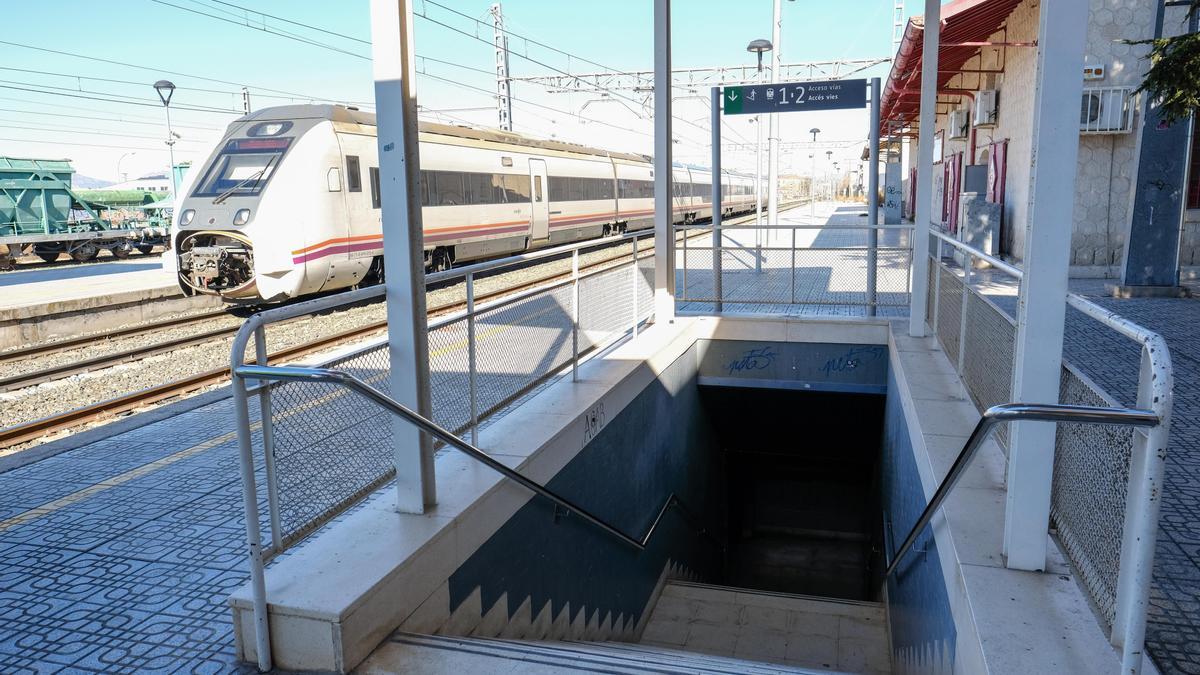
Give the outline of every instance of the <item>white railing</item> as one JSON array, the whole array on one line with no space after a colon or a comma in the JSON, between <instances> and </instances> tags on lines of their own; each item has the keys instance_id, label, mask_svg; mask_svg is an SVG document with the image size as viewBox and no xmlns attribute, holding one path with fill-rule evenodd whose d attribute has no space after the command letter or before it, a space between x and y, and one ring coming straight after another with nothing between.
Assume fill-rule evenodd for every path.
<instances>
[{"instance_id":1,"label":"white railing","mask_svg":"<svg viewBox=\"0 0 1200 675\"><path fill-rule=\"evenodd\" d=\"M1135 407L1152 411L1160 421L1157 425L1123 434L1087 433L1060 428L1057 440L1052 514L1061 540L1110 630L1110 641L1123 651L1123 673L1140 672L1172 410L1173 372L1168 346L1161 336L1075 293L1067 294L1066 304L1141 346ZM936 245L931 254L929 320L980 409L1008 401L1011 395L1012 348L1016 330L1015 320L975 288L977 263L984 263L1018 281L1024 273L1017 267L935 230ZM1079 397L1060 403L1112 405L1115 400L1074 367L1064 363L1062 397ZM961 257L962 278L955 267L942 262L948 250ZM1112 479L1125 469L1129 481L1112 489ZM1099 466L1110 481L1092 480ZM997 360L991 367L976 367L990 358ZM1088 491L1087 499L1075 499L1080 490Z\"/></svg>"},{"instance_id":2,"label":"white railing","mask_svg":"<svg viewBox=\"0 0 1200 675\"><path fill-rule=\"evenodd\" d=\"M676 231L682 233L678 247L676 299L681 303L700 303L700 311L724 311L727 305L785 305L809 306L818 313L823 309L861 308L865 315L874 316L882 309L905 310L909 304L912 226L905 225L845 226L817 224L739 225L714 226L706 223L676 225Z\"/></svg>"},{"instance_id":3,"label":"white railing","mask_svg":"<svg viewBox=\"0 0 1200 675\"><path fill-rule=\"evenodd\" d=\"M426 276L427 285L461 284L465 308L428 321L431 419L454 435L469 433L474 444L482 423L558 376L577 375L580 359L629 335L635 336L652 312L653 248L639 245L639 239L653 234L644 232L584 242L462 267ZM270 668L266 623L265 563L385 484L395 474L389 412L350 392L316 381L264 382L239 375L252 342L254 364L266 367L269 351L266 328L280 322L384 298L386 288L377 286L263 311L248 318L232 342L231 363L251 575L259 644L260 666ZM501 293L492 301L476 302L482 275L510 271L521 264L554 258L570 260L570 268L555 279L521 290ZM346 372L387 395L391 365L386 338L377 338L321 365ZM260 526L257 480L266 491L267 544ZM631 252L617 256L590 250L609 247L627 243ZM252 419L250 397L258 398L258 421Z\"/></svg>"}]
</instances>

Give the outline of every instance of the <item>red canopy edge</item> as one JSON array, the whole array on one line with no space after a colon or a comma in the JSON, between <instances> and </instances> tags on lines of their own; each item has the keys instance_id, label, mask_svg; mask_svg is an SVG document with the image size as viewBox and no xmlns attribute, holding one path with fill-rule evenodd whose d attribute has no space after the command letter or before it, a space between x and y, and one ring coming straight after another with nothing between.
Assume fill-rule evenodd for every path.
<instances>
[{"instance_id":1,"label":"red canopy edge","mask_svg":"<svg viewBox=\"0 0 1200 675\"><path fill-rule=\"evenodd\" d=\"M1001 29L1021 0L954 0L941 8L941 29L938 54L938 91L945 91L947 84L980 49L978 44L967 46L945 46L982 42ZM919 91L923 58L924 16L914 16L908 21L884 89L881 101L881 136L886 136L890 125L897 123L901 126L915 121L919 113L920 101Z\"/></svg>"}]
</instances>

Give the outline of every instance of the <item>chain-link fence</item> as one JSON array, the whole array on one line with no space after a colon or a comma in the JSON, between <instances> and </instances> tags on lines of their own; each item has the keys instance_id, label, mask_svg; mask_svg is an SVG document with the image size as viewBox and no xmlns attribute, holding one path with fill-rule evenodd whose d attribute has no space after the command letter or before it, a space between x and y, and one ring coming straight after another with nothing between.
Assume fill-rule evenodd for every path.
<instances>
[{"instance_id":1,"label":"chain-link fence","mask_svg":"<svg viewBox=\"0 0 1200 675\"><path fill-rule=\"evenodd\" d=\"M1157 521L1158 503L1169 422L1171 390L1170 359L1162 338L1078 296L1065 297L1072 320L1097 322L1101 330L1088 332L1092 339L1132 340L1130 346L1143 352L1136 406L1153 410L1162 422L1148 431L1116 426L1060 424L1057 428L1051 510L1051 518L1064 547L1103 620L1124 645L1140 645ZM985 260L1000 272L1019 278L1022 271L939 234L931 250L928 319L949 359L954 363L968 393L979 410L1013 400L1012 384L1017 328L1013 307L1001 308L997 298L983 294L976 281L975 262ZM1065 362L1061 374L1059 403L1116 408L1123 405L1071 365ZM996 433L1001 446L1008 447L1008 430L1001 426Z\"/></svg>"},{"instance_id":2,"label":"chain-link fence","mask_svg":"<svg viewBox=\"0 0 1200 675\"><path fill-rule=\"evenodd\" d=\"M677 248L676 297L686 310L703 310L740 308L784 310L788 306L808 307L806 313L848 314L900 313L909 305L911 253L909 228L901 226L858 227L799 225L775 226L733 226L721 228L719 244L710 225L681 225L676 228L681 234Z\"/></svg>"},{"instance_id":3,"label":"chain-link fence","mask_svg":"<svg viewBox=\"0 0 1200 675\"><path fill-rule=\"evenodd\" d=\"M431 320L428 327L430 403L433 422L457 435L470 432L475 439L482 424L576 366L579 358L637 332L639 324L649 319L653 304L653 248L643 245L639 252L637 238L629 234L616 249L612 241L590 242L521 257L476 265L439 275L435 281L460 280L465 301L461 311ZM376 404L334 384L306 381L287 381L254 388L262 403L261 435L265 452L255 468L266 493L271 555L277 554L385 483L394 475L393 418ZM250 334L257 336L256 353L266 355L266 324L345 306L384 295L382 287L263 312L250 322L234 354L243 354ZM322 365L349 372L389 395L390 361L387 340L378 339ZM525 272L514 272L515 281L476 304L476 274L516 270L529 259L554 258L559 269L568 265L570 270L529 280Z\"/></svg>"}]
</instances>

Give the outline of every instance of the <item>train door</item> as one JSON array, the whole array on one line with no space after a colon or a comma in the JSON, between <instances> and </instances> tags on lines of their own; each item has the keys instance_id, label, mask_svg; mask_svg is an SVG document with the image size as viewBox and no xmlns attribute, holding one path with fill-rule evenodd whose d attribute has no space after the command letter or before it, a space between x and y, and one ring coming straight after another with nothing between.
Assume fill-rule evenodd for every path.
<instances>
[{"instance_id":1,"label":"train door","mask_svg":"<svg viewBox=\"0 0 1200 675\"><path fill-rule=\"evenodd\" d=\"M549 211L548 188L546 165L543 159L529 159L529 166L532 198L531 241L543 241L549 238Z\"/></svg>"}]
</instances>

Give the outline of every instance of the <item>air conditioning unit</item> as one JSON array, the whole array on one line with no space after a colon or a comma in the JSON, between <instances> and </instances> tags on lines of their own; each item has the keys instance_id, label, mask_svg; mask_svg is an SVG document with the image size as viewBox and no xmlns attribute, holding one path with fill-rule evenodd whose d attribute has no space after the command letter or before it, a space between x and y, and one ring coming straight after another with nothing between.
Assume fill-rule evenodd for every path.
<instances>
[{"instance_id":1,"label":"air conditioning unit","mask_svg":"<svg viewBox=\"0 0 1200 675\"><path fill-rule=\"evenodd\" d=\"M1081 104L1080 129L1081 134L1112 134L1129 133L1132 129L1133 123L1132 87L1100 87L1098 88L1085 88L1082 95Z\"/></svg>"},{"instance_id":2,"label":"air conditioning unit","mask_svg":"<svg viewBox=\"0 0 1200 675\"><path fill-rule=\"evenodd\" d=\"M978 127L994 127L998 119L998 90L982 90L975 93L973 126Z\"/></svg>"},{"instance_id":3,"label":"air conditioning unit","mask_svg":"<svg viewBox=\"0 0 1200 675\"><path fill-rule=\"evenodd\" d=\"M970 125L970 111L965 109L952 110L949 115L947 137L951 140L963 139L967 138Z\"/></svg>"}]
</instances>

